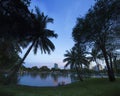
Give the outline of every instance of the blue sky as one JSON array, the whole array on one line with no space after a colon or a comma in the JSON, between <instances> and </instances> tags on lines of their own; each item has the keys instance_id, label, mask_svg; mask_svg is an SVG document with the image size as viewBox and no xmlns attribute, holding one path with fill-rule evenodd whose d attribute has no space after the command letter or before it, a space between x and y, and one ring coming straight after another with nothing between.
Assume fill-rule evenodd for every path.
<instances>
[{"instance_id":1,"label":"blue sky","mask_svg":"<svg viewBox=\"0 0 120 96\"><path fill-rule=\"evenodd\" d=\"M93 5L94 5L95 1L93 0L30 0L32 1L30 7L30 9L34 9L34 6L36 6L40 8L41 12L43 12L50 17L54 19L54 23L52 24L48 24L48 28L55 31L58 35L58 38L56 39L51 39L55 45L55 47L56 47L54 52L51 52L51 55L43 54L42 55L40 51L38 51L37 55L34 55L32 49L31 51L27 58L26 57L25 63L24 65L28 67L36 66L40 67L42 66L46 66L50 67L50 68L54 66L54 63L57 63L60 68L63 68L65 64L62 62L64 58L65 51L71 49L73 47L74 43L72 37L72 30L76 23L76 21L77 17L84 16L87 12L89 8ZM21 57L23 56L23 55L26 51L26 49L24 49L22 54Z\"/></svg>"}]
</instances>

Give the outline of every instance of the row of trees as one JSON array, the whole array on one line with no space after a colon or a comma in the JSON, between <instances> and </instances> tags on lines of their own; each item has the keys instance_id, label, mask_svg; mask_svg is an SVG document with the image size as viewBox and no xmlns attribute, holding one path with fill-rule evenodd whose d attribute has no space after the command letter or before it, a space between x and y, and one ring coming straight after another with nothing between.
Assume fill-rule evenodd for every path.
<instances>
[{"instance_id":1,"label":"row of trees","mask_svg":"<svg viewBox=\"0 0 120 96\"><path fill-rule=\"evenodd\" d=\"M9 73L7 77L12 78L22 65L25 59L31 50L33 48L35 54L37 53L38 47L41 51L41 53L46 53L50 54L52 50L53 52L55 48L55 47L53 43L51 42L50 38L55 38L57 37L57 33L56 35L53 30L51 30L47 29L47 24L49 23L53 23L53 19L46 16L36 7L34 13L28 9L30 2L30 0L0 0L0 46L1 44L0 51L0 73L3 74L4 72ZM29 47L23 58L20 58L18 54L25 48L28 47L29 45ZM5 69L8 68L7 70Z\"/></svg>"},{"instance_id":2,"label":"row of trees","mask_svg":"<svg viewBox=\"0 0 120 96\"><path fill-rule=\"evenodd\" d=\"M110 81L115 81L115 77L113 68L115 64L118 54L117 50L119 50L120 46L119 40L120 32L120 12L119 14L120 8L120 0L96 0L96 2L94 6L90 8L86 15L83 17L81 17L77 18L77 22L74 28L73 29L72 35L74 42L75 40L75 46L71 49L73 50L67 51L67 53L65 55L66 59L64 59L65 63L66 61L68 66L68 64L74 65L81 70L82 68L82 66L80 68L76 66L84 65L85 65L89 64L87 62L83 62L83 58L86 60L90 61L90 58L88 58L88 53L90 53L92 55L93 59L96 63L99 63L95 60L98 59L95 57L99 57L106 61L105 62L105 63L107 67L107 71L108 75ZM75 52L75 51L74 47L80 49ZM79 52L79 51L83 53L81 55Z\"/></svg>"},{"instance_id":3,"label":"row of trees","mask_svg":"<svg viewBox=\"0 0 120 96\"><path fill-rule=\"evenodd\" d=\"M64 69L61 69L57 68L59 69L51 68L46 67L48 66L43 66L39 68L36 66L30 67L32 68L27 68L24 66L23 65L20 69L21 72L26 71L26 72L29 71L27 72L31 71L32 73L32 71L39 72L48 72L52 71L52 72L56 71L60 71L60 72L64 71L68 71Z\"/></svg>"}]
</instances>

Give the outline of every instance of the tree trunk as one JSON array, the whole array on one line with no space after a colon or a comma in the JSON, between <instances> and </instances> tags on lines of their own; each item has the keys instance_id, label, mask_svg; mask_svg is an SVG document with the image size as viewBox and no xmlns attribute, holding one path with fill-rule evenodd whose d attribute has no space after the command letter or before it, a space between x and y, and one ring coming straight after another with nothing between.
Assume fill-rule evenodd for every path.
<instances>
[{"instance_id":1,"label":"tree trunk","mask_svg":"<svg viewBox=\"0 0 120 96\"><path fill-rule=\"evenodd\" d=\"M113 70L113 60L112 60L112 54L111 53L109 54L109 59L110 59L110 68L111 68L111 71L113 74L114 75L114 70ZM115 76L114 77L115 77Z\"/></svg>"},{"instance_id":2,"label":"tree trunk","mask_svg":"<svg viewBox=\"0 0 120 96\"><path fill-rule=\"evenodd\" d=\"M107 68L107 71L109 79L111 82L115 81L115 78L113 70L110 66L108 59L107 54L105 47L100 48L102 49L103 55L104 56Z\"/></svg>"},{"instance_id":3,"label":"tree trunk","mask_svg":"<svg viewBox=\"0 0 120 96\"><path fill-rule=\"evenodd\" d=\"M33 41L33 42L26 52L19 64L15 66L11 69L14 69L9 73L8 78L8 82L11 82L12 77L14 77L17 73L19 70L19 69L22 65L24 61L30 52L35 43L36 40Z\"/></svg>"},{"instance_id":4,"label":"tree trunk","mask_svg":"<svg viewBox=\"0 0 120 96\"><path fill-rule=\"evenodd\" d=\"M75 66L78 76L81 82L82 81L83 81L82 77L79 73L79 71L76 64L75 65Z\"/></svg>"},{"instance_id":5,"label":"tree trunk","mask_svg":"<svg viewBox=\"0 0 120 96\"><path fill-rule=\"evenodd\" d=\"M81 75L80 75L82 79L83 77L84 72L82 64L78 64L79 68L79 71Z\"/></svg>"},{"instance_id":6,"label":"tree trunk","mask_svg":"<svg viewBox=\"0 0 120 96\"><path fill-rule=\"evenodd\" d=\"M114 56L114 61L113 59L114 63L114 70L117 75L118 73L116 61L117 56Z\"/></svg>"}]
</instances>

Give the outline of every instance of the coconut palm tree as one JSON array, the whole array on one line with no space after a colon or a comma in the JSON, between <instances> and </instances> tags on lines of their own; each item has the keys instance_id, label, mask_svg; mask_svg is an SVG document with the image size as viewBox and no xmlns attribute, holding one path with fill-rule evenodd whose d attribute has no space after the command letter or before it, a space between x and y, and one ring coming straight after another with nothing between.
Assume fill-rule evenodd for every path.
<instances>
[{"instance_id":1,"label":"coconut palm tree","mask_svg":"<svg viewBox=\"0 0 120 96\"><path fill-rule=\"evenodd\" d=\"M66 67L70 65L70 69L71 69L75 68L76 62L76 55L74 50L69 50L71 51L66 50L66 54L63 55L66 57L63 61L63 62L67 62L65 66Z\"/></svg>"},{"instance_id":2,"label":"coconut palm tree","mask_svg":"<svg viewBox=\"0 0 120 96\"><path fill-rule=\"evenodd\" d=\"M45 16L43 12L42 14L38 8L36 8L36 14L34 20L34 22L35 26L34 24L35 29L33 33L27 38L31 45L29 47L22 59L20 63L13 67L12 69L15 69L11 72L10 77L13 76L11 75L17 72L22 65L24 61L30 52L33 47L34 47L34 52L36 55L38 48L40 48L41 52L42 53L46 53L50 54L51 51L54 51L55 47L51 40L49 39L55 37L56 39L57 35L57 34L54 33L54 31L47 29L47 25L48 23L52 23L53 21L53 19L48 17L49 16Z\"/></svg>"},{"instance_id":3,"label":"coconut palm tree","mask_svg":"<svg viewBox=\"0 0 120 96\"><path fill-rule=\"evenodd\" d=\"M63 55L66 57L63 61L63 62L67 62L65 66L66 68L69 64L70 65L70 69L74 69L75 68L79 77L80 81L83 81L82 77L79 73L78 64L77 66L76 58L76 54L74 49L73 49L69 51L67 49L66 54Z\"/></svg>"},{"instance_id":4,"label":"coconut palm tree","mask_svg":"<svg viewBox=\"0 0 120 96\"><path fill-rule=\"evenodd\" d=\"M79 53L74 49L76 48L72 48L69 52L67 49L66 54L63 55L66 57L63 61L63 62L67 62L65 66L66 68L69 64L71 69L75 68L79 77L80 81L83 81L81 74L78 73L80 73L79 70L80 68L81 70L81 66L80 65L84 64L85 65L89 63L85 57L81 54L77 54ZM79 56L78 57L78 55L79 55ZM81 55L81 56L80 57L80 55Z\"/></svg>"},{"instance_id":5,"label":"coconut palm tree","mask_svg":"<svg viewBox=\"0 0 120 96\"><path fill-rule=\"evenodd\" d=\"M96 64L98 68L98 72L99 70L99 62L98 64L97 60L100 56L99 51L97 49L93 48L90 54L91 54L90 60L91 59L90 61L94 61Z\"/></svg>"}]
</instances>

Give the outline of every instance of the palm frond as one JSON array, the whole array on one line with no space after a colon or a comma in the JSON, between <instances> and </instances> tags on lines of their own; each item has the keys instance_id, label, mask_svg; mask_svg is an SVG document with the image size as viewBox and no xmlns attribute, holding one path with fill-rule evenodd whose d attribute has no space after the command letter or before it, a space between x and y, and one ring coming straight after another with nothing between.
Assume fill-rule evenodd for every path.
<instances>
[{"instance_id":1,"label":"palm frond","mask_svg":"<svg viewBox=\"0 0 120 96\"><path fill-rule=\"evenodd\" d=\"M39 40L36 40L34 47L34 51L33 49L35 55L37 52Z\"/></svg>"},{"instance_id":2,"label":"palm frond","mask_svg":"<svg viewBox=\"0 0 120 96\"><path fill-rule=\"evenodd\" d=\"M58 36L59 35L55 34L53 30L45 29L45 35L50 38L50 37L54 37L57 38Z\"/></svg>"}]
</instances>

